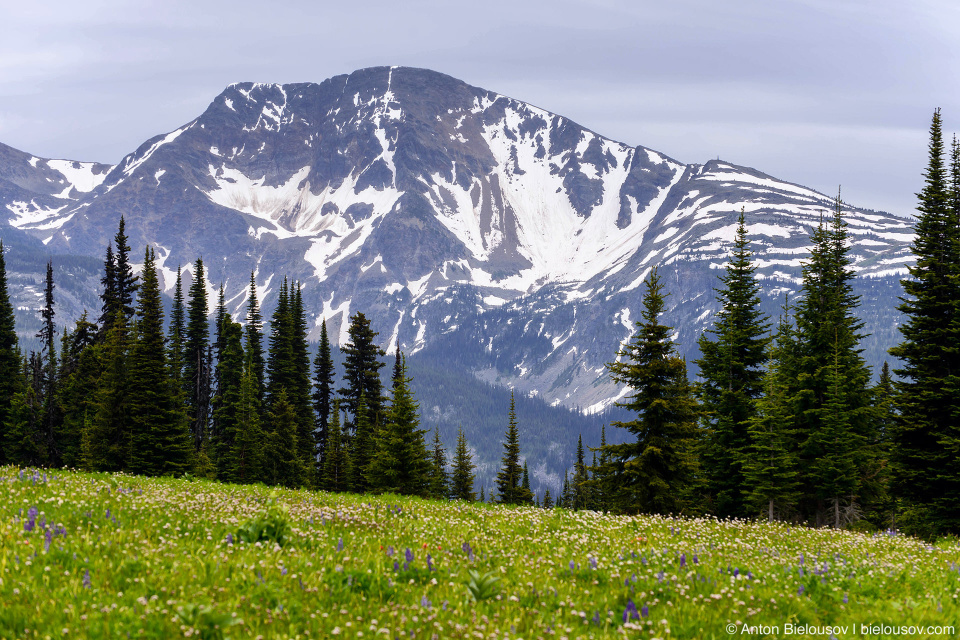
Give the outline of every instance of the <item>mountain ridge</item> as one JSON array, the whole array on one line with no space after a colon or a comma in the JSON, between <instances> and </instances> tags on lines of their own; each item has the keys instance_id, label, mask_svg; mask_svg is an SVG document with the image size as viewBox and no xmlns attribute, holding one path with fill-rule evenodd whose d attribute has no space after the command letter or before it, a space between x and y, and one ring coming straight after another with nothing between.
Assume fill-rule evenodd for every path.
<instances>
[{"instance_id":1,"label":"mountain ridge","mask_svg":"<svg viewBox=\"0 0 960 640\"><path fill-rule=\"evenodd\" d=\"M198 117L173 131L153 137L113 166L38 159L0 150L0 210L7 212L7 225L41 240L49 252L101 256L121 214L125 214L131 246L155 245L166 291L172 288L175 269L202 255L212 283L224 282L230 312L242 318L250 272L255 273L259 298L269 306L282 274L301 282L313 339L326 318L334 342L344 341L348 315L360 309L377 320L383 346L435 358L454 350L472 355L457 362L481 379L540 394L551 402L600 412L623 392L606 379L603 365L632 332L632 321L639 317L640 286L649 269L658 264L674 287L667 320L676 326L680 351L693 360L697 336L715 308L711 292L732 240L736 214L744 208L769 311L783 293L796 292L810 229L833 204L828 196L752 169L717 160L684 165L657 151L614 141L546 110L429 70L377 66L310 84L233 83L224 89ZM909 262L910 220L888 214L848 208L855 269L883 290L864 310L878 346L897 315L879 305L896 290Z\"/></svg>"}]
</instances>

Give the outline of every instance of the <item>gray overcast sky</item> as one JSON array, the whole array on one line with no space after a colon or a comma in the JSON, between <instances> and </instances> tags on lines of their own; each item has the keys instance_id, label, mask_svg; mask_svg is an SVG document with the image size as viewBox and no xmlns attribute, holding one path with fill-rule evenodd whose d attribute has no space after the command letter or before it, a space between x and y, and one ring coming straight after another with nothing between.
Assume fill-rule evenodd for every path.
<instances>
[{"instance_id":1,"label":"gray overcast sky","mask_svg":"<svg viewBox=\"0 0 960 640\"><path fill-rule=\"evenodd\" d=\"M0 0L0 142L40 156L115 163L151 136L167 132L196 117L227 84L237 81L288 82L318 81L363 67L395 64L431 68L558 113L617 141L653 148L683 162L701 162L718 157L832 194L842 185L844 199L855 205L905 214L912 212L926 162L927 131L933 108L942 106L946 132L960 131L960 4L954 0L613 0L487 1L466 3L430 0L327 2L180 1L134 2L119 0L32 2Z\"/></svg>"}]
</instances>

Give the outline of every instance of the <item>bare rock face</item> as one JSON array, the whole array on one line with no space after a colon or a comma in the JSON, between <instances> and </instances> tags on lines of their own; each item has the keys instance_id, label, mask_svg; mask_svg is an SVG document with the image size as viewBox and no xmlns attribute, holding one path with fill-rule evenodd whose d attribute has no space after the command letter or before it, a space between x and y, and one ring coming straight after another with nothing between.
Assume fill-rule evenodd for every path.
<instances>
[{"instance_id":1,"label":"bare rock face","mask_svg":"<svg viewBox=\"0 0 960 640\"><path fill-rule=\"evenodd\" d=\"M712 288L731 246L738 212L744 209L771 314L785 293L797 290L810 232L833 207L830 197L721 160L687 166L654 151L609 140L563 117L428 70L380 66L314 83L279 85L242 83L228 86L197 119L172 132L149 140L115 166L42 159L0 145L0 218L5 236L19 238L34 251L100 257L124 214L135 255L147 244L155 246L168 292L176 270L202 256L213 284L224 283L230 313L243 317L251 271L256 274L260 298L269 307L282 276L300 282L314 339L324 318L334 341L345 339L349 314L359 310L371 317L383 343L472 371L483 379L507 384L557 403L597 411L619 395L602 368L639 319L642 280L654 265L660 268L671 294L665 321L676 326L680 351L695 359L696 337L716 310ZM864 355L876 362L895 341L893 304L910 258L911 220L853 208L846 211L870 338ZM78 314L86 299L76 296L65 317Z\"/></svg>"}]
</instances>

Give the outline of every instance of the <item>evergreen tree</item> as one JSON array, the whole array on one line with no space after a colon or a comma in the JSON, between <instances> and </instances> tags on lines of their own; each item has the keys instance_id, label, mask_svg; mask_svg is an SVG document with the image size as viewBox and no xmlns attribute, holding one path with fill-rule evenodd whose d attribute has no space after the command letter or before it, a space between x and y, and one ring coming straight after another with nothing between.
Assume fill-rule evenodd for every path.
<instances>
[{"instance_id":1,"label":"evergreen tree","mask_svg":"<svg viewBox=\"0 0 960 640\"><path fill-rule=\"evenodd\" d=\"M209 327L207 319L208 307L203 260L198 258L194 265L193 281L190 288L187 309L187 324L184 345L184 369L183 380L187 390L186 399L186 406L190 429L196 451L199 453L209 435L208 428L210 406L211 376L208 351L209 345Z\"/></svg>"},{"instance_id":2,"label":"evergreen tree","mask_svg":"<svg viewBox=\"0 0 960 640\"><path fill-rule=\"evenodd\" d=\"M960 149L953 145L949 170L944 165L940 109L934 112L930 132L929 155L924 187L919 194L918 215L912 249L917 264L909 268L910 278L901 281L905 293L898 308L906 317L899 327L903 341L889 352L901 360L902 367L894 371L900 378L896 385L898 415L892 435L891 460L891 491L904 505L901 523L907 531L932 539L945 533L960 534L960 475L956 463L956 453L960 444L960 348L960 243Z\"/></svg>"},{"instance_id":3,"label":"evergreen tree","mask_svg":"<svg viewBox=\"0 0 960 640\"><path fill-rule=\"evenodd\" d=\"M41 382L38 389L41 405L40 430L41 448L44 452L43 464L60 465L60 453L54 436L59 429L61 417L56 397L58 372L57 372L56 333L54 321L55 314L53 292L55 288L53 276L52 260L47 262L44 295L45 306L41 311L42 325L36 337L40 339L43 345L42 351L43 365L41 372Z\"/></svg>"},{"instance_id":4,"label":"evergreen tree","mask_svg":"<svg viewBox=\"0 0 960 640\"><path fill-rule=\"evenodd\" d=\"M543 506L544 509L552 509L554 506L553 500L550 492L548 488L544 493Z\"/></svg>"},{"instance_id":5,"label":"evergreen tree","mask_svg":"<svg viewBox=\"0 0 960 640\"><path fill-rule=\"evenodd\" d=\"M82 457L84 469L94 471L120 471L128 469L131 451L131 444L129 424L129 374L127 366L127 358L130 339L127 321L121 313L114 320L106 336L102 358L102 371L94 398L93 414L88 416L89 420L85 425L82 443Z\"/></svg>"},{"instance_id":6,"label":"evergreen tree","mask_svg":"<svg viewBox=\"0 0 960 640\"><path fill-rule=\"evenodd\" d=\"M101 342L106 339L106 335L117 316L118 304L118 299L116 269L116 259L113 251L112 242L108 242L104 264L104 275L101 280L102 290L100 297L102 302L101 313L99 320L99 333L98 337Z\"/></svg>"},{"instance_id":7,"label":"evergreen tree","mask_svg":"<svg viewBox=\"0 0 960 640\"><path fill-rule=\"evenodd\" d=\"M796 419L794 413L792 393L794 338L789 318L789 304L787 303L771 348L768 367L764 377L764 394L757 399L756 411L747 423L751 446L743 455L742 464L745 485L743 490L754 513L764 511L769 521L773 521L778 514L783 519L791 515L797 506L800 494L800 479Z\"/></svg>"},{"instance_id":8,"label":"evergreen tree","mask_svg":"<svg viewBox=\"0 0 960 640\"><path fill-rule=\"evenodd\" d=\"M476 500L474 490L475 476L474 471L476 467L470 454L462 427L458 431L458 438L454 456L451 480L451 498L472 502Z\"/></svg>"},{"instance_id":9,"label":"evergreen tree","mask_svg":"<svg viewBox=\"0 0 960 640\"><path fill-rule=\"evenodd\" d=\"M485 486L481 485L479 500L480 503L485 503L486 499L484 493L484 487Z\"/></svg>"},{"instance_id":10,"label":"evergreen tree","mask_svg":"<svg viewBox=\"0 0 960 640\"><path fill-rule=\"evenodd\" d=\"M515 410L514 394L512 392L508 417L508 427L505 435L504 452L496 479L497 485L498 501L502 504L526 504L533 498L522 486L522 468L520 464L520 451L518 427Z\"/></svg>"},{"instance_id":11,"label":"evergreen tree","mask_svg":"<svg viewBox=\"0 0 960 640\"><path fill-rule=\"evenodd\" d=\"M587 509L588 507L590 488L588 484L589 479L584 457L584 450L582 440L582 435L579 435L574 470L574 476L572 489L573 495L573 510L580 510Z\"/></svg>"},{"instance_id":12,"label":"evergreen tree","mask_svg":"<svg viewBox=\"0 0 960 640\"><path fill-rule=\"evenodd\" d=\"M524 460L522 475L521 490L523 495L527 498L525 504L534 504L534 495L531 490L527 460Z\"/></svg>"},{"instance_id":13,"label":"evergreen tree","mask_svg":"<svg viewBox=\"0 0 960 640\"><path fill-rule=\"evenodd\" d=\"M128 244L128 238L125 233L125 220L121 215L117 233L113 239L116 247L114 276L115 280L116 302L117 307L115 313L122 312L124 318L132 318L134 313L134 299L139 286L139 278L133 273L133 269L129 259L131 248Z\"/></svg>"},{"instance_id":14,"label":"evergreen tree","mask_svg":"<svg viewBox=\"0 0 960 640\"><path fill-rule=\"evenodd\" d=\"M258 402L262 403L265 396L265 361L263 347L263 323L258 301L255 274L251 272L250 284L248 298L246 333L245 352L250 355L252 371L255 378Z\"/></svg>"},{"instance_id":15,"label":"evergreen tree","mask_svg":"<svg viewBox=\"0 0 960 640\"><path fill-rule=\"evenodd\" d=\"M590 483L595 509L606 512L611 509L610 498L615 492L613 484L613 477L610 472L612 468L610 456L607 446L605 430L605 425L601 425L601 447L591 449L594 453L594 462L590 469L592 475ZM599 450L600 454L599 462L596 458L596 454Z\"/></svg>"},{"instance_id":16,"label":"evergreen tree","mask_svg":"<svg viewBox=\"0 0 960 640\"><path fill-rule=\"evenodd\" d=\"M568 477L568 472L565 468L564 477L560 499L556 505L567 509L571 509L573 504L573 496Z\"/></svg>"},{"instance_id":17,"label":"evergreen tree","mask_svg":"<svg viewBox=\"0 0 960 640\"><path fill-rule=\"evenodd\" d=\"M59 444L62 464L67 467L79 468L82 464L82 437L84 425L94 409L93 401L101 372L101 345L97 344L97 327L88 320L88 315L85 310L76 323L73 332L65 332L61 350L60 380L57 393L57 400L62 416L57 437Z\"/></svg>"},{"instance_id":18,"label":"evergreen tree","mask_svg":"<svg viewBox=\"0 0 960 640\"><path fill-rule=\"evenodd\" d=\"M449 491L448 478L446 470L446 454L439 436L439 430L435 429L434 434L431 463L428 473L429 495L432 499L442 500L448 498Z\"/></svg>"},{"instance_id":19,"label":"evergreen tree","mask_svg":"<svg viewBox=\"0 0 960 640\"><path fill-rule=\"evenodd\" d=\"M176 387L184 389L184 396L180 399L181 403L185 401L185 389L183 383L184 349L184 341L186 337L186 321L184 299L182 284L182 269L178 266L174 297L171 312L171 320L169 328L168 349L168 359L171 375Z\"/></svg>"},{"instance_id":20,"label":"evergreen tree","mask_svg":"<svg viewBox=\"0 0 960 640\"><path fill-rule=\"evenodd\" d=\"M141 286L128 362L128 379L129 398L127 405L131 446L129 468L131 472L152 475L181 474L191 468L193 450L189 435L178 416L174 392L169 382L169 371L164 346L162 299L153 249L146 249Z\"/></svg>"},{"instance_id":21,"label":"evergreen tree","mask_svg":"<svg viewBox=\"0 0 960 640\"><path fill-rule=\"evenodd\" d=\"M696 427L697 412L686 376L686 363L676 355L670 335L673 328L659 323L664 306L664 297L657 270L653 269L647 279L641 318L637 323L637 332L630 343L619 350L617 360L606 365L615 382L627 385L632 391L625 401L616 405L639 414L637 418L628 422L614 422L615 426L626 429L636 437L636 441L605 447L611 459L604 472L614 475L618 490L614 505L621 510L661 513L681 512L686 506L685 491L695 474L696 462L693 449Z\"/></svg>"},{"instance_id":22,"label":"evergreen tree","mask_svg":"<svg viewBox=\"0 0 960 640\"><path fill-rule=\"evenodd\" d=\"M428 476L430 464L423 435L426 431L419 428L418 406L410 388L410 379L406 374L406 368L404 363L404 372L394 386L392 403L381 435L378 439L377 455L370 463L367 476L372 490L422 496L428 495Z\"/></svg>"},{"instance_id":23,"label":"evergreen tree","mask_svg":"<svg viewBox=\"0 0 960 640\"><path fill-rule=\"evenodd\" d=\"M13 461L5 455L4 445L6 425L10 417L11 405L14 395L22 389L21 358L18 346L18 339L15 328L15 320L13 307L8 292L5 262L5 251L2 240L0 240L0 465Z\"/></svg>"},{"instance_id":24,"label":"evergreen tree","mask_svg":"<svg viewBox=\"0 0 960 640\"><path fill-rule=\"evenodd\" d=\"M755 411L755 402L762 392L762 378L766 355L768 321L760 310L760 286L754 274L756 267L751 261L743 210L741 210L731 259L720 279L722 287L715 290L720 307L713 324L698 340L701 356L697 362L702 380L696 390L701 406L706 435L700 455L706 492L716 515L723 517L745 517L748 512L741 461L749 446L748 424Z\"/></svg>"},{"instance_id":25,"label":"evergreen tree","mask_svg":"<svg viewBox=\"0 0 960 640\"><path fill-rule=\"evenodd\" d=\"M348 448L342 437L339 404L338 400L334 399L325 447L326 453L324 460L321 486L324 490L334 492L344 492L348 490L350 482L349 477L353 475Z\"/></svg>"},{"instance_id":26,"label":"evergreen tree","mask_svg":"<svg viewBox=\"0 0 960 640\"><path fill-rule=\"evenodd\" d=\"M297 435L297 416L292 405L288 402L285 389L281 388L273 401L268 418L272 430L267 437L266 458L269 482L273 484L293 488L300 486L303 482L303 466L298 454Z\"/></svg>"},{"instance_id":27,"label":"evergreen tree","mask_svg":"<svg viewBox=\"0 0 960 640\"><path fill-rule=\"evenodd\" d=\"M293 368L292 334L293 328L290 297L288 293L288 283L285 277L279 286L277 305L271 318L271 333L268 339L269 343L267 363L266 367L268 380L266 391L268 408L283 390L288 398L293 386L294 373Z\"/></svg>"},{"instance_id":28,"label":"evergreen tree","mask_svg":"<svg viewBox=\"0 0 960 640\"><path fill-rule=\"evenodd\" d=\"M859 344L863 322L855 315L860 299L852 293L852 269L845 223L842 217L842 202L838 195L831 226L822 222L813 233L810 260L804 264L802 294L796 313L796 413L802 450L801 468L805 471L806 496L802 506L807 519L828 522L835 516L827 501L841 498L833 494L841 486L848 490L843 497L853 509L857 508L861 476L875 472L878 452L859 446L873 440L871 432L876 428L869 385L870 373L861 355ZM853 475L842 482L835 475L839 469L847 469ZM859 443L854 449L834 444L840 441ZM838 422L841 413L843 422Z\"/></svg>"},{"instance_id":29,"label":"evergreen tree","mask_svg":"<svg viewBox=\"0 0 960 640\"><path fill-rule=\"evenodd\" d=\"M323 320L321 326L321 332L318 352L314 364L315 375L313 400L316 419L314 432L315 436L315 456L322 468L331 408L331 402L334 390L334 368L325 321Z\"/></svg>"},{"instance_id":30,"label":"evergreen tree","mask_svg":"<svg viewBox=\"0 0 960 640\"><path fill-rule=\"evenodd\" d=\"M241 460L237 457L243 453L238 444L242 407L242 390L245 360L242 344L243 328L233 321L229 313L224 312L221 321L221 356L217 364L219 382L214 417L217 428L214 459L219 479L229 482L241 482L239 475L242 469Z\"/></svg>"},{"instance_id":31,"label":"evergreen tree","mask_svg":"<svg viewBox=\"0 0 960 640\"><path fill-rule=\"evenodd\" d=\"M234 416L236 430L232 448L224 465L224 477L243 483L250 483L266 480L264 467L265 437L262 430L260 417L261 409L258 394L258 382L251 355L247 352L242 372L239 395Z\"/></svg>"},{"instance_id":32,"label":"evergreen tree","mask_svg":"<svg viewBox=\"0 0 960 640\"><path fill-rule=\"evenodd\" d=\"M374 342L378 333L371 330L369 321L363 313L359 312L351 316L347 343L341 346L341 351L345 355L344 370L344 387L339 390L347 411L355 417L360 394L364 394L371 421L384 425L383 394L379 371L385 364L380 360L386 353Z\"/></svg>"},{"instance_id":33,"label":"evergreen tree","mask_svg":"<svg viewBox=\"0 0 960 640\"><path fill-rule=\"evenodd\" d=\"M345 438L341 434L341 439L347 441L351 466L351 472L348 489L358 493L365 493L370 487L370 483L367 477L369 466L377 452L377 444L378 436L376 426L371 420L366 405L365 396L361 394L355 421L356 425L355 432L352 438Z\"/></svg>"},{"instance_id":34,"label":"evergreen tree","mask_svg":"<svg viewBox=\"0 0 960 640\"><path fill-rule=\"evenodd\" d=\"M302 299L301 284L296 282L290 292L291 311L290 315L291 375L289 394L291 403L298 417L298 445L300 459L311 481L316 475L317 461L315 454L316 441L314 431L315 423L311 400L311 383L309 349L307 338L307 322Z\"/></svg>"},{"instance_id":35,"label":"evergreen tree","mask_svg":"<svg viewBox=\"0 0 960 640\"><path fill-rule=\"evenodd\" d=\"M7 420L5 424L3 448L9 463L22 466L40 466L46 458L41 435L42 402L35 385L26 380L23 372L18 371L17 376L21 381L18 391L14 393L9 407Z\"/></svg>"}]
</instances>

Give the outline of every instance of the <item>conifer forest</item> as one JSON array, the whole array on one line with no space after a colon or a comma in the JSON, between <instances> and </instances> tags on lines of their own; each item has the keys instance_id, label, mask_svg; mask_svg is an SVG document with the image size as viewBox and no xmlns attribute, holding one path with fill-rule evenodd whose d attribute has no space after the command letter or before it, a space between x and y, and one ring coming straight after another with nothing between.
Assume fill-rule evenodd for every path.
<instances>
[{"instance_id":1,"label":"conifer forest","mask_svg":"<svg viewBox=\"0 0 960 640\"><path fill-rule=\"evenodd\" d=\"M577 456L556 494L531 490L530 469L513 400L503 408L503 455L494 486L477 486L475 461L462 428L454 443L423 427L404 353L386 354L363 311L351 315L347 340L335 355L324 324L318 345L309 344L300 283L283 279L273 315L263 318L252 273L245 318L230 317L222 298L209 300L202 258L195 261L187 290L179 273L172 308L165 319L156 257L151 246L132 252L122 218L103 261L101 308L87 311L72 327L57 327L53 263L47 266L38 350L24 351L19 344L0 250L0 465L184 477L358 494L390 493L438 500L481 501L629 514L676 514L781 521L819 527L901 531L929 540L960 533L960 142L944 143L939 110L934 114L912 250L916 258L896 305L905 318L887 364L874 373L861 355L864 325L859 319L841 197L810 237L800 294L784 300L777 318L762 313L747 218L741 211L735 241L714 290L721 309L699 341L698 379L688 379L688 363L676 352L665 301L670 292L654 267L643 285L643 312L632 338L609 356L608 375L629 391L617 405L629 416L605 426L600 440L565 443Z\"/></svg>"}]
</instances>

